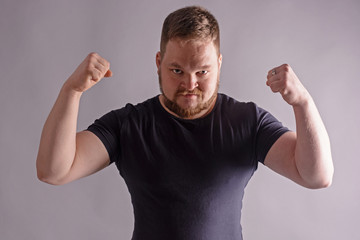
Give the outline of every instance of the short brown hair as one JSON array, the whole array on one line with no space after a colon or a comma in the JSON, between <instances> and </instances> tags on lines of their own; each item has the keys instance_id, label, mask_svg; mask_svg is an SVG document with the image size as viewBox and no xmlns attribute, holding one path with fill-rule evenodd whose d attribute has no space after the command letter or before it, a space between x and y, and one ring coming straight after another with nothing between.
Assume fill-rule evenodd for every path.
<instances>
[{"instance_id":1,"label":"short brown hair","mask_svg":"<svg viewBox=\"0 0 360 240\"><path fill-rule=\"evenodd\" d=\"M160 52L162 57L165 53L166 45L168 41L174 38L178 38L187 40L188 39L205 40L209 39L213 42L217 50L218 56L220 53L220 41L219 26L217 21L213 15L209 11L202 7L198 6L191 6L179 9L169 14L164 21L162 30L160 46Z\"/></svg>"}]
</instances>

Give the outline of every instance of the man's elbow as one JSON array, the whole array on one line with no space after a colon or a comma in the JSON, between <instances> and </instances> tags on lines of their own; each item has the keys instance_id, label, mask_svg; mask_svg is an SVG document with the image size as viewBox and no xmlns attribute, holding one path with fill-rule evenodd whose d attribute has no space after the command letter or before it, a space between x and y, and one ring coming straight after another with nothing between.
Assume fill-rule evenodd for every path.
<instances>
[{"instance_id":1,"label":"man's elbow","mask_svg":"<svg viewBox=\"0 0 360 240\"><path fill-rule=\"evenodd\" d=\"M308 188L315 189L321 189L330 187L332 183L332 179L328 179L330 180L324 180L315 184L314 184Z\"/></svg>"},{"instance_id":2,"label":"man's elbow","mask_svg":"<svg viewBox=\"0 0 360 240\"><path fill-rule=\"evenodd\" d=\"M311 189L321 189L330 187L332 184L333 177L333 173L332 173L325 176L324 176L320 179L309 184L307 187Z\"/></svg>"},{"instance_id":3,"label":"man's elbow","mask_svg":"<svg viewBox=\"0 0 360 240\"><path fill-rule=\"evenodd\" d=\"M62 184L57 184L59 183L53 180L53 179L46 176L38 173L37 176L38 180L40 180L42 182L52 185L60 185Z\"/></svg>"},{"instance_id":4,"label":"man's elbow","mask_svg":"<svg viewBox=\"0 0 360 240\"><path fill-rule=\"evenodd\" d=\"M37 167L37 178L42 182L52 185L63 185L67 183L64 179L59 177L54 174L48 173L50 172L43 171Z\"/></svg>"}]
</instances>

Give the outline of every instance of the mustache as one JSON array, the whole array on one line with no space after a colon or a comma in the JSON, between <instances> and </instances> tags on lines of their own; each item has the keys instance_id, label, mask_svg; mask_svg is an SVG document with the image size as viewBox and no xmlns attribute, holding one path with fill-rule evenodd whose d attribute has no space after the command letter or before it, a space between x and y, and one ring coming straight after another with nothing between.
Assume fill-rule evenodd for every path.
<instances>
[{"instance_id":1,"label":"mustache","mask_svg":"<svg viewBox=\"0 0 360 240\"><path fill-rule=\"evenodd\" d=\"M200 95L202 94L202 91L200 89L196 88L190 91L185 89L181 89L177 90L176 95L185 95L189 94Z\"/></svg>"}]
</instances>

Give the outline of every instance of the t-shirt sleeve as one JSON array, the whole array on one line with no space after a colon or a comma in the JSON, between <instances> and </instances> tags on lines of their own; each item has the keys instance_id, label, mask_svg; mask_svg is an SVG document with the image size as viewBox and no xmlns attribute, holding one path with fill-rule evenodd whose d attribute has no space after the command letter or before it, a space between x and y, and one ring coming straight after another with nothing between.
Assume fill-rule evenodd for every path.
<instances>
[{"instance_id":1,"label":"t-shirt sleeve","mask_svg":"<svg viewBox=\"0 0 360 240\"><path fill-rule=\"evenodd\" d=\"M103 116L99 119L95 120L95 122L88 127L87 130L95 134L102 142L106 148L108 152L110 159L110 164L116 161L120 154L120 136L119 131L120 133L119 121L115 111L111 111Z\"/></svg>"},{"instance_id":2,"label":"t-shirt sleeve","mask_svg":"<svg viewBox=\"0 0 360 240\"><path fill-rule=\"evenodd\" d=\"M256 156L258 161L264 164L265 158L268 152L272 146L277 140L280 136L290 130L283 126L281 122L280 122L271 114L265 110L259 107L256 107L257 115L257 120L258 126L257 124L256 145Z\"/></svg>"}]
</instances>

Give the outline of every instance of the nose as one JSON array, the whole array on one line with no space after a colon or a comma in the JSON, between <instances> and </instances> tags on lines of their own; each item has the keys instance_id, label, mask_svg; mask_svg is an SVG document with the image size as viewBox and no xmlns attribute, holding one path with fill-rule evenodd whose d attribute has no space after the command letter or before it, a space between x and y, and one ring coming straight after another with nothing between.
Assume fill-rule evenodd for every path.
<instances>
[{"instance_id":1,"label":"nose","mask_svg":"<svg viewBox=\"0 0 360 240\"><path fill-rule=\"evenodd\" d=\"M197 87L198 87L198 81L195 75L191 74L184 80L183 85L188 91L192 91L193 90Z\"/></svg>"}]
</instances>

